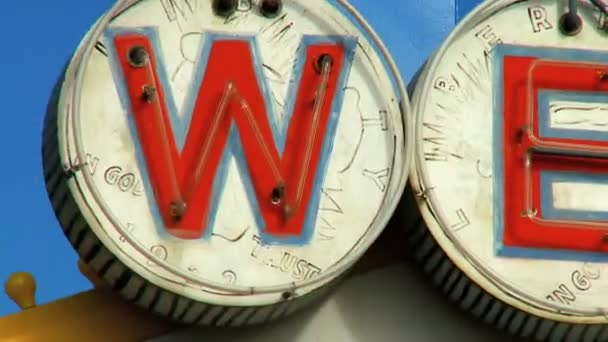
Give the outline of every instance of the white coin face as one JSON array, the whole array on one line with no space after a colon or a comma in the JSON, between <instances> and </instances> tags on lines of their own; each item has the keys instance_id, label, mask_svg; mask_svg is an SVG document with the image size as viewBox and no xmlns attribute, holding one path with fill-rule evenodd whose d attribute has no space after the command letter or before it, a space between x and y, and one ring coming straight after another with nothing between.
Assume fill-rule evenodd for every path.
<instances>
[{"instance_id":1,"label":"white coin face","mask_svg":"<svg viewBox=\"0 0 608 342\"><path fill-rule=\"evenodd\" d=\"M405 94L393 62L377 46L375 33L365 32L349 7L324 1L289 1L275 8L276 1L239 1L231 11L228 0L217 6L211 1L176 1L146 0L123 2L107 26L93 29L90 43L95 43L73 70L76 80L59 103L66 113L63 158L74 165L86 159L86 166L74 175L76 187L89 208L93 230L114 255L145 278L166 289L198 301L237 305L260 305L278 300L277 294L289 291L301 296L331 281L355 262L383 229L399 199L405 181L409 150Z\"/></svg>"},{"instance_id":2,"label":"white coin face","mask_svg":"<svg viewBox=\"0 0 608 342\"><path fill-rule=\"evenodd\" d=\"M589 2L578 2L578 13L583 25L578 33L567 35L560 30L560 19L567 9L561 1L496 1L482 5L459 26L427 65L419 80L412 102L417 118L417 146L415 187L423 199L422 210L430 230L449 256L472 279L497 298L519 309L550 319L582 323L605 322L608 286L606 230L608 226L608 163L608 104L606 76L608 69L608 42L605 29L606 14Z\"/></svg>"}]
</instances>

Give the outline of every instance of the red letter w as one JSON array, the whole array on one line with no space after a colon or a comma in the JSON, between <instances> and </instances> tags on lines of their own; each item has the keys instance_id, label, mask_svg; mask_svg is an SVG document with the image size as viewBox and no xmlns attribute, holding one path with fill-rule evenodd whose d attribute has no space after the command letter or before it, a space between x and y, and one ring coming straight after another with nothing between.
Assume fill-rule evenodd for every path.
<instances>
[{"instance_id":1,"label":"red letter w","mask_svg":"<svg viewBox=\"0 0 608 342\"><path fill-rule=\"evenodd\" d=\"M135 31L113 30L108 33L115 49L113 60L119 93L137 135L134 141L143 157L148 180L148 198L153 199L167 230L175 236L191 239L211 234L218 201L224 188L227 158L234 156L244 183L253 190L249 199L262 235L267 242L304 243L311 238L319 203L320 187L324 178L342 103L342 89L347 78L356 38L305 36L298 51L302 55L296 58L292 85L285 107L285 125L277 124L262 71L262 66L254 39L246 36L239 38L210 34L201 43L201 53L196 63L194 77L184 105L190 121L181 127L159 47L155 29L146 28Z\"/></svg>"}]
</instances>

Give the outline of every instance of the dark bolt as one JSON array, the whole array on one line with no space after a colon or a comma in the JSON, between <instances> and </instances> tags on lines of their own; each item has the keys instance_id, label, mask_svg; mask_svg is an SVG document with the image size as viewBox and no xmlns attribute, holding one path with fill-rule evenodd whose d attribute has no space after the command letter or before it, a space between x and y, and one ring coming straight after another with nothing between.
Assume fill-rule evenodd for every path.
<instances>
[{"instance_id":1,"label":"dark bolt","mask_svg":"<svg viewBox=\"0 0 608 342\"><path fill-rule=\"evenodd\" d=\"M559 21L559 24L561 32L566 35L573 36L577 34L581 31L583 22L579 16L575 14L566 13L562 15Z\"/></svg>"},{"instance_id":2,"label":"dark bolt","mask_svg":"<svg viewBox=\"0 0 608 342\"><path fill-rule=\"evenodd\" d=\"M145 85L143 88L143 92L142 96L143 100L147 102L151 102L153 101L155 97L156 91L155 87L154 87L150 85Z\"/></svg>"},{"instance_id":3,"label":"dark bolt","mask_svg":"<svg viewBox=\"0 0 608 342\"><path fill-rule=\"evenodd\" d=\"M285 185L281 182L279 185L272 190L271 196L271 200L273 204L279 204L284 196L285 190Z\"/></svg>"},{"instance_id":4,"label":"dark bolt","mask_svg":"<svg viewBox=\"0 0 608 342\"><path fill-rule=\"evenodd\" d=\"M238 0L213 0L213 5L212 3L214 13L219 16L225 17L229 17L231 15L236 11L238 4Z\"/></svg>"},{"instance_id":5,"label":"dark bolt","mask_svg":"<svg viewBox=\"0 0 608 342\"><path fill-rule=\"evenodd\" d=\"M608 79L608 72L604 71L599 71L598 73L598 77L600 81L607 81Z\"/></svg>"},{"instance_id":6,"label":"dark bolt","mask_svg":"<svg viewBox=\"0 0 608 342\"><path fill-rule=\"evenodd\" d=\"M171 202L170 205L170 214L172 218L176 221L180 221L183 216L185 213L187 207L186 203L182 201L177 201L179 202Z\"/></svg>"},{"instance_id":7,"label":"dark bolt","mask_svg":"<svg viewBox=\"0 0 608 342\"><path fill-rule=\"evenodd\" d=\"M280 14L282 9L282 0L262 0L259 5L259 10L261 14L265 17L269 18L273 18Z\"/></svg>"},{"instance_id":8,"label":"dark bolt","mask_svg":"<svg viewBox=\"0 0 608 342\"><path fill-rule=\"evenodd\" d=\"M315 69L320 73L322 72L324 65L329 64L330 68L333 64L333 58L328 54L322 54L316 59L315 64Z\"/></svg>"},{"instance_id":9,"label":"dark bolt","mask_svg":"<svg viewBox=\"0 0 608 342\"><path fill-rule=\"evenodd\" d=\"M128 57L128 61L131 66L139 68L144 66L148 61L149 57L148 53L143 46L134 46L129 49L127 59Z\"/></svg>"},{"instance_id":10,"label":"dark bolt","mask_svg":"<svg viewBox=\"0 0 608 342\"><path fill-rule=\"evenodd\" d=\"M522 142L525 135L528 131L529 127L528 125L524 125L518 129L516 135L516 140L519 144L520 143Z\"/></svg>"},{"instance_id":11,"label":"dark bolt","mask_svg":"<svg viewBox=\"0 0 608 342\"><path fill-rule=\"evenodd\" d=\"M295 213L295 211L293 207L290 205L288 204L283 207L283 218L285 219L289 219L293 217Z\"/></svg>"},{"instance_id":12,"label":"dark bolt","mask_svg":"<svg viewBox=\"0 0 608 342\"><path fill-rule=\"evenodd\" d=\"M284 300L288 300L290 297L291 299L292 293L287 291L282 293L282 299Z\"/></svg>"}]
</instances>

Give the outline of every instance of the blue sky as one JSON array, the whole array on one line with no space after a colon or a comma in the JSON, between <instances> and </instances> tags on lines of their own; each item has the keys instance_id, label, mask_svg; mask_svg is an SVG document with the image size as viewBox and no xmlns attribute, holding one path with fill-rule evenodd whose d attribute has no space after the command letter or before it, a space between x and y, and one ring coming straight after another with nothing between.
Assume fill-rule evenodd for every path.
<instances>
[{"instance_id":1,"label":"blue sky","mask_svg":"<svg viewBox=\"0 0 608 342\"><path fill-rule=\"evenodd\" d=\"M76 254L63 235L52 211L43 182L41 159L41 132L45 109L51 90L65 62L94 20L113 4L114 0L54 0L50 1L5 1L0 12L1 51L0 56L1 75L0 92L4 124L0 125L0 154L4 167L0 167L0 184L2 191L0 198L0 214L2 218L0 241L0 281L2 285L11 272L24 271L33 273L37 280L37 302L42 304L92 288L78 270ZM480 0L351 0L352 4L365 16L385 42L407 80L411 77L452 28L457 17L467 13ZM18 311L18 307L0 292L0 317Z\"/></svg>"}]
</instances>

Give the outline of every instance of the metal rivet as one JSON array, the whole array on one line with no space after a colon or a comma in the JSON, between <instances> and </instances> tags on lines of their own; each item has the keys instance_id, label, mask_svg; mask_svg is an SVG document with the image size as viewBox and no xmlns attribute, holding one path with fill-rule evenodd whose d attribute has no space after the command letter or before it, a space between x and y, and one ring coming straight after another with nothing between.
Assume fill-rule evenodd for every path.
<instances>
[{"instance_id":1,"label":"metal rivet","mask_svg":"<svg viewBox=\"0 0 608 342\"><path fill-rule=\"evenodd\" d=\"M171 217L175 219L177 221L181 220L186 210L187 206L185 202L181 201L177 202L171 202L170 205L170 213Z\"/></svg>"},{"instance_id":2,"label":"metal rivet","mask_svg":"<svg viewBox=\"0 0 608 342\"><path fill-rule=\"evenodd\" d=\"M283 218L285 219L289 219L294 216L295 212L294 208L290 205L284 205L283 208Z\"/></svg>"},{"instance_id":3,"label":"metal rivet","mask_svg":"<svg viewBox=\"0 0 608 342\"><path fill-rule=\"evenodd\" d=\"M282 1L280 0L262 0L259 5L259 10L261 14L265 17L269 18L273 18L280 14L282 9Z\"/></svg>"},{"instance_id":4,"label":"metal rivet","mask_svg":"<svg viewBox=\"0 0 608 342\"><path fill-rule=\"evenodd\" d=\"M216 15L224 17L228 17L233 14L236 10L238 5L238 0L213 0L213 2L212 6L213 10Z\"/></svg>"},{"instance_id":5,"label":"metal rivet","mask_svg":"<svg viewBox=\"0 0 608 342\"><path fill-rule=\"evenodd\" d=\"M320 73L323 69L324 64L329 63L330 68L333 64L333 58L328 54L322 54L316 59L315 63L315 67L316 71Z\"/></svg>"},{"instance_id":6,"label":"metal rivet","mask_svg":"<svg viewBox=\"0 0 608 342\"><path fill-rule=\"evenodd\" d=\"M272 190L271 197L271 202L276 205L280 203L284 196L285 190L285 185L281 182L279 185Z\"/></svg>"},{"instance_id":7,"label":"metal rivet","mask_svg":"<svg viewBox=\"0 0 608 342\"><path fill-rule=\"evenodd\" d=\"M529 125L527 124L522 126L517 130L516 135L516 140L518 143L522 143L525 135L527 134L529 129Z\"/></svg>"},{"instance_id":8,"label":"metal rivet","mask_svg":"<svg viewBox=\"0 0 608 342\"><path fill-rule=\"evenodd\" d=\"M149 59L149 54L143 46L134 46L129 49L127 56L128 61L131 66L139 68L145 66Z\"/></svg>"},{"instance_id":9,"label":"metal rivet","mask_svg":"<svg viewBox=\"0 0 608 342\"><path fill-rule=\"evenodd\" d=\"M564 13L566 14L562 15L559 21L559 26L562 33L566 35L572 36L576 35L581 31L583 23L581 18L577 15L573 15L568 13Z\"/></svg>"},{"instance_id":10,"label":"metal rivet","mask_svg":"<svg viewBox=\"0 0 608 342\"><path fill-rule=\"evenodd\" d=\"M145 85L143 88L143 92L142 96L143 100L147 102L151 102L154 100L156 92L156 88L150 85Z\"/></svg>"}]
</instances>

